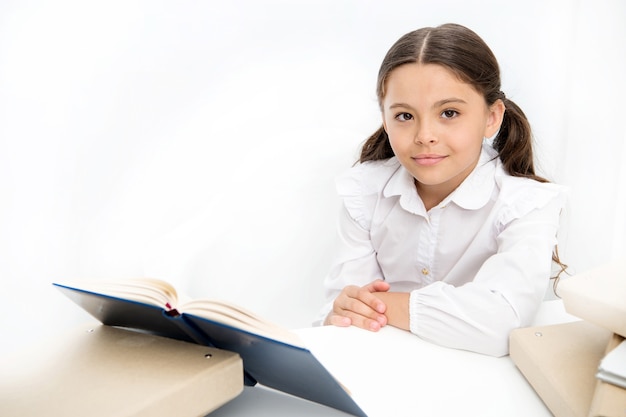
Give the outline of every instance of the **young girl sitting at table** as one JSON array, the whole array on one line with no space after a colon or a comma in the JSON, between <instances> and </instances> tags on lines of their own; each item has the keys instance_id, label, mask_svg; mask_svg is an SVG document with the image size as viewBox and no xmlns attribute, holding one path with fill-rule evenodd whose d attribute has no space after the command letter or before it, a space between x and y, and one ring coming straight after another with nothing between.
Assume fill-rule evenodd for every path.
<instances>
[{"instance_id":1,"label":"young girl sitting at table","mask_svg":"<svg viewBox=\"0 0 626 417\"><path fill-rule=\"evenodd\" d=\"M338 326L355 326L376 331L387 324L407 330L422 338L444 346L499 356L508 354L508 335L512 329L530 324L548 288L553 260L562 267L556 252L556 238L560 213L564 203L564 189L534 174L531 127L522 110L502 93L499 66L491 50L477 34L465 27L453 23L433 28L422 28L402 36L386 54L378 75L377 94L382 115L382 127L364 143L358 164L337 179L337 188L343 203L339 223L339 244L335 262L324 283L329 301L321 313L321 322Z\"/></svg>"}]
</instances>

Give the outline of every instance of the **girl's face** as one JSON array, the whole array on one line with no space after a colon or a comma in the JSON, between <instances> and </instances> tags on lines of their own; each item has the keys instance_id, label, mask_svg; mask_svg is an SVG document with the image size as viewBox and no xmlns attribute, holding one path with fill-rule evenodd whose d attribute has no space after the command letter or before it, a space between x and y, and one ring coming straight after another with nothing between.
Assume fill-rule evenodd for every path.
<instances>
[{"instance_id":1,"label":"girl's face","mask_svg":"<svg viewBox=\"0 0 626 417\"><path fill-rule=\"evenodd\" d=\"M499 128L504 114L504 104L499 99L491 107L487 106L484 97L469 84L462 81L451 71L441 65L413 63L400 66L390 73L385 84L385 95L382 102L383 126L388 135L392 149L400 162L416 180L417 191L428 209L436 205L460 185L477 164L480 155L483 138L493 136Z\"/></svg>"}]
</instances>

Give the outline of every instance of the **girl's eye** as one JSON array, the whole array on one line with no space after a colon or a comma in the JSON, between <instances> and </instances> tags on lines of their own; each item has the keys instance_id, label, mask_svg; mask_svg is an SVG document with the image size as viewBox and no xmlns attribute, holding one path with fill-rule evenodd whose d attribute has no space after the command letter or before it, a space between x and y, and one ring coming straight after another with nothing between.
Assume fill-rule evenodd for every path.
<instances>
[{"instance_id":1,"label":"girl's eye","mask_svg":"<svg viewBox=\"0 0 626 417\"><path fill-rule=\"evenodd\" d=\"M456 117L458 114L458 112L454 110L444 110L441 115L444 119L450 119Z\"/></svg>"},{"instance_id":2,"label":"girl's eye","mask_svg":"<svg viewBox=\"0 0 626 417\"><path fill-rule=\"evenodd\" d=\"M402 113L398 113L400 114L396 115L396 119L400 121L408 121L412 119L414 117L409 113L404 112Z\"/></svg>"}]
</instances>

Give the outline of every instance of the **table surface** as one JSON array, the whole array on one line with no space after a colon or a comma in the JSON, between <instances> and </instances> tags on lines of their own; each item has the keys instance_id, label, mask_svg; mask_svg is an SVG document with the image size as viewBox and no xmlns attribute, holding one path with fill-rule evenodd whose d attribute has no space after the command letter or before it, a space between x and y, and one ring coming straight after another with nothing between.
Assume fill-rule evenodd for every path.
<instances>
[{"instance_id":1,"label":"table surface","mask_svg":"<svg viewBox=\"0 0 626 417\"><path fill-rule=\"evenodd\" d=\"M526 417L550 417L551 414L508 356L497 358L475 353L442 347L423 340L411 333L388 326L375 333L352 327L344 328L325 326L294 330L318 359L351 393L355 401L369 417L435 416ZM254 387L246 387L238 397L211 413L210 417L236 417L240 416L271 417L334 417L347 417L345 413L258 385ZM579 320L566 313L560 300L544 301L532 325L545 325ZM3 355L3 360L10 360L11 355Z\"/></svg>"},{"instance_id":2,"label":"table surface","mask_svg":"<svg viewBox=\"0 0 626 417\"><path fill-rule=\"evenodd\" d=\"M386 327L376 334L353 327L345 328L326 326L296 330L313 353L341 383L349 389L353 397L369 417L412 416L469 416L548 417L552 415L508 356L499 358L437 346L407 332L391 327ZM296 415L305 417L322 416L346 416L345 413L303 400L261 386L246 387L241 395L211 414L211 417L254 416L290 417ZM566 313L560 300L551 300L543 303L533 325L545 325L579 320Z\"/></svg>"}]
</instances>

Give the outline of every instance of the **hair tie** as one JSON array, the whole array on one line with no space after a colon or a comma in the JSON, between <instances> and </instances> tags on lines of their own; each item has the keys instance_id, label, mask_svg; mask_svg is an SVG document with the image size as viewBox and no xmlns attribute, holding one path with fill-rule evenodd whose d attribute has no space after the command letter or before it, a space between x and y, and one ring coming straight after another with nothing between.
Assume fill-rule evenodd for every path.
<instances>
[{"instance_id":1,"label":"hair tie","mask_svg":"<svg viewBox=\"0 0 626 417\"><path fill-rule=\"evenodd\" d=\"M506 98L506 96L504 92L500 90L499 92L498 90L498 98L502 99L503 100L507 99Z\"/></svg>"}]
</instances>

